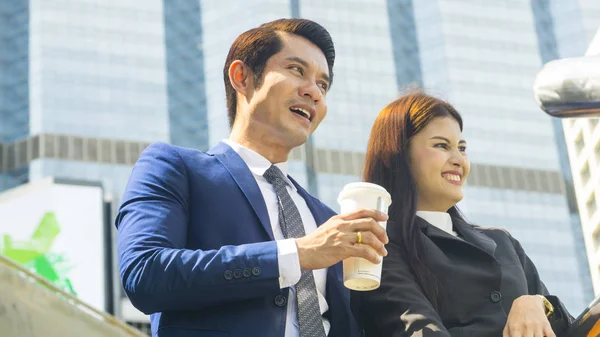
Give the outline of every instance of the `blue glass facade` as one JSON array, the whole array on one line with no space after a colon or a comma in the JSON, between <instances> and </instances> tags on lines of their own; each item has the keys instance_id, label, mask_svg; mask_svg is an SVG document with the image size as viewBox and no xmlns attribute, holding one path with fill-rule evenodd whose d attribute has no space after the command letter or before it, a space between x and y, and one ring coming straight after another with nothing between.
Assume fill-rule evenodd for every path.
<instances>
[{"instance_id":1,"label":"blue glass facade","mask_svg":"<svg viewBox=\"0 0 600 337\"><path fill-rule=\"evenodd\" d=\"M24 183L28 181L28 176L25 169L16 170L8 165L8 161L14 161L14 152L1 144L7 144L26 137L29 133L29 5L27 1L9 1L0 6L0 145L3 149L0 153L0 164L3 162L7 165L0 165L0 186L0 190L11 188Z\"/></svg>"},{"instance_id":2,"label":"blue glass facade","mask_svg":"<svg viewBox=\"0 0 600 337\"><path fill-rule=\"evenodd\" d=\"M0 121L0 142L7 143L25 137L29 134L29 10L27 1L9 1L0 5Z\"/></svg>"},{"instance_id":3,"label":"blue glass facade","mask_svg":"<svg viewBox=\"0 0 600 337\"><path fill-rule=\"evenodd\" d=\"M397 82L398 88L402 89L411 85L422 86L419 46L417 39L416 26L413 7L412 0L387 0L388 13L390 25L390 37L393 42L392 49L394 54Z\"/></svg>"},{"instance_id":4,"label":"blue glass facade","mask_svg":"<svg viewBox=\"0 0 600 337\"><path fill-rule=\"evenodd\" d=\"M164 1L165 39L167 66L167 84L170 131L170 140L172 144L204 150L208 150L208 135L206 93L205 89L202 20L199 1L195 0L186 0L182 1Z\"/></svg>"},{"instance_id":5,"label":"blue glass facade","mask_svg":"<svg viewBox=\"0 0 600 337\"><path fill-rule=\"evenodd\" d=\"M30 134L55 133L137 141L169 141L169 122L167 108L166 66L163 10L162 2L135 0L124 3L114 0L100 2L68 2L57 0L30 0L30 130Z\"/></svg>"}]
</instances>

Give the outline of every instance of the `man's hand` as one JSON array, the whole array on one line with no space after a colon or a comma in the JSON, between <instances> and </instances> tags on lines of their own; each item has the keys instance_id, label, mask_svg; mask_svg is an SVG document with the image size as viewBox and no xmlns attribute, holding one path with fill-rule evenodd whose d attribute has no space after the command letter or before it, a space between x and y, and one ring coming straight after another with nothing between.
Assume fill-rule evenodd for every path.
<instances>
[{"instance_id":1,"label":"man's hand","mask_svg":"<svg viewBox=\"0 0 600 337\"><path fill-rule=\"evenodd\" d=\"M556 337L546 316L544 307L541 297L534 295L525 295L518 298L514 301L508 316L507 323L503 332L503 337Z\"/></svg>"},{"instance_id":2,"label":"man's hand","mask_svg":"<svg viewBox=\"0 0 600 337\"><path fill-rule=\"evenodd\" d=\"M329 267L349 257L359 257L364 258L374 263L379 263L382 256L387 256L387 251L383 246L389 242L385 229L376 221L387 221L388 215L375 210L360 210L352 213L334 216L312 233L296 240L301 268L307 270L313 270ZM357 244L358 237L357 232L361 232L361 244Z\"/></svg>"}]
</instances>

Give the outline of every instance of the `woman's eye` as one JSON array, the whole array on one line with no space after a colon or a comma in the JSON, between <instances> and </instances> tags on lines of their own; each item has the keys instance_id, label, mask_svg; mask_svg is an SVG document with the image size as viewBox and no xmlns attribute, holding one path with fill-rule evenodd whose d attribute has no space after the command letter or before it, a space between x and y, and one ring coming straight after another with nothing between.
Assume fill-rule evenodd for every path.
<instances>
[{"instance_id":1,"label":"woman's eye","mask_svg":"<svg viewBox=\"0 0 600 337\"><path fill-rule=\"evenodd\" d=\"M440 144L436 144L435 147L446 149L448 148L448 145L444 143L438 143Z\"/></svg>"},{"instance_id":2,"label":"woman's eye","mask_svg":"<svg viewBox=\"0 0 600 337\"><path fill-rule=\"evenodd\" d=\"M459 146L459 151L464 152L466 152L466 146Z\"/></svg>"}]
</instances>

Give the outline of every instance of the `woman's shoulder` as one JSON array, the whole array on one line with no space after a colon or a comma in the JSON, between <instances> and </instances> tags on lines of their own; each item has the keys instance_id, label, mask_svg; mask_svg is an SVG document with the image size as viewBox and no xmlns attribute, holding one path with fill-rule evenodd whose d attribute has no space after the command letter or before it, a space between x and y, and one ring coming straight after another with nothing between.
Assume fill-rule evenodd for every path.
<instances>
[{"instance_id":1,"label":"woman's shoulder","mask_svg":"<svg viewBox=\"0 0 600 337\"><path fill-rule=\"evenodd\" d=\"M514 241L514 237L510 234L510 232L504 228L498 227L486 227L474 224L471 224L471 227L476 231L488 236L500 237L507 238Z\"/></svg>"},{"instance_id":2,"label":"woman's shoulder","mask_svg":"<svg viewBox=\"0 0 600 337\"><path fill-rule=\"evenodd\" d=\"M478 231L483 232L493 232L491 233L501 232L509 236L511 236L509 232L504 228L499 227L495 227L483 226L475 224L470 224L472 228Z\"/></svg>"},{"instance_id":3,"label":"woman's shoulder","mask_svg":"<svg viewBox=\"0 0 600 337\"><path fill-rule=\"evenodd\" d=\"M477 231L491 239L497 244L499 245L511 247L518 252L524 251L519 241L507 230L503 228L499 227L485 227L476 225L472 225L474 230Z\"/></svg>"}]
</instances>

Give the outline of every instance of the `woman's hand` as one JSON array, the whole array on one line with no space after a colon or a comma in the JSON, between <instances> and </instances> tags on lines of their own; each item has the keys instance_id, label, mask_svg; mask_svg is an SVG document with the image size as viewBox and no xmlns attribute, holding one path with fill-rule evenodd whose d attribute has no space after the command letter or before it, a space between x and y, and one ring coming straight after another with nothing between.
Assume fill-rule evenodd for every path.
<instances>
[{"instance_id":1,"label":"woman's hand","mask_svg":"<svg viewBox=\"0 0 600 337\"><path fill-rule=\"evenodd\" d=\"M503 331L503 337L556 337L546 316L544 306L541 298L536 295L525 295L516 299L513 304L508 316L506 325Z\"/></svg>"}]
</instances>

